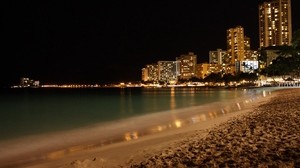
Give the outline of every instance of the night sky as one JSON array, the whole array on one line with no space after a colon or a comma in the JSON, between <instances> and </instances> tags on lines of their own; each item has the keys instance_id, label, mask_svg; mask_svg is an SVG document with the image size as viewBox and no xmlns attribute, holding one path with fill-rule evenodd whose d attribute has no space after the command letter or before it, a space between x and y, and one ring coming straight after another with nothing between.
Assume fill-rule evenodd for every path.
<instances>
[{"instance_id":1,"label":"night sky","mask_svg":"<svg viewBox=\"0 0 300 168\"><path fill-rule=\"evenodd\" d=\"M226 30L241 25L245 31L245 35L251 38L251 49L258 50L258 4L262 1L252 0L243 1L239 0L197 1L174 1L162 0L158 1L136 0L102 0L96 1L65 2L61 1L10 1L2 5L2 28L1 39L4 43L1 56L0 85L18 84L20 77L28 77L36 80L40 80L41 84L86 83L90 84L123 81L141 81L141 70L146 64L155 63L160 60L172 61L177 57L190 51L195 53L198 57L198 62L207 62L209 50L226 49ZM299 29L299 15L300 0L292 0L292 10L293 30Z\"/></svg>"}]
</instances>

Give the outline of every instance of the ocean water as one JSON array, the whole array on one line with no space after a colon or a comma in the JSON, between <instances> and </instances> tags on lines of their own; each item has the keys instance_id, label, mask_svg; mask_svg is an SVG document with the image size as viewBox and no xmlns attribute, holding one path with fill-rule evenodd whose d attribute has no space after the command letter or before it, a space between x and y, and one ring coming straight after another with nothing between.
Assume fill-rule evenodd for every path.
<instances>
[{"instance_id":1,"label":"ocean water","mask_svg":"<svg viewBox=\"0 0 300 168\"><path fill-rule=\"evenodd\" d=\"M101 88L79 89L53 89L48 88L32 89L12 89L0 90L0 141L31 135L43 134L49 132L68 130L84 127L91 125L111 122L138 116L143 116L163 112L168 113L181 109L209 104L210 103L224 102L245 97L253 97L261 95L267 91L269 92L270 88L243 89L237 88L228 89L220 88L196 87L176 87L174 88Z\"/></svg>"},{"instance_id":2,"label":"ocean water","mask_svg":"<svg viewBox=\"0 0 300 168\"><path fill-rule=\"evenodd\" d=\"M64 157L76 152L98 148L115 143L131 141L141 138L147 135L154 134L173 129L177 129L190 124L195 124L209 120L234 112L238 112L249 107L259 99L269 96L273 91L279 89L270 87L262 88L253 88L249 89L237 88L181 87L175 87L171 88L101 88L79 89L56 89L52 88L26 89L5 89L0 90L0 167L21 167L25 165L31 165Z\"/></svg>"}]
</instances>

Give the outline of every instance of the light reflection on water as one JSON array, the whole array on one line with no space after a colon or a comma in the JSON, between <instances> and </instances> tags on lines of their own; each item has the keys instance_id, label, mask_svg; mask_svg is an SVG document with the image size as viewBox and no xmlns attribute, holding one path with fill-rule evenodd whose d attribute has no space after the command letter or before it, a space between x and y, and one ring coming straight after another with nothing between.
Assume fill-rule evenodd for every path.
<instances>
[{"instance_id":1,"label":"light reflection on water","mask_svg":"<svg viewBox=\"0 0 300 168\"><path fill-rule=\"evenodd\" d=\"M171 88L170 95L170 109L173 110L176 108L176 103L175 100L176 102L175 97L175 88Z\"/></svg>"},{"instance_id":2,"label":"light reflection on water","mask_svg":"<svg viewBox=\"0 0 300 168\"><path fill-rule=\"evenodd\" d=\"M246 108L258 99L261 98L261 94L254 94L254 95L238 101L234 101L229 104L212 104L215 106L200 106L202 107L193 106L186 111L185 109L176 109L180 101L186 101L185 98L193 105L195 105L197 90L194 88L188 88L184 90L176 90L176 88L171 88L170 91L162 92L147 93L147 89L143 94L148 94L156 98L152 99L151 103L156 109L162 103L158 97L166 94L170 97L169 101L163 101L169 103L170 110L166 114L166 112L148 116L143 120L134 120L140 118L135 118L124 123L119 123L124 125L123 129L119 130L118 134L108 135L111 130L103 128L102 133L107 133L106 137L102 137L96 141L98 143L82 143L58 150L35 156L23 161L24 162L31 162L45 160L57 159L78 151L86 150L105 146L110 144L127 141L133 141L148 135L184 127L188 125L201 123L233 112L237 112ZM133 105L135 100L131 92L127 93L121 90L120 93L120 109L129 109L120 113L133 113L134 109ZM206 89L201 91L205 97L213 95L213 91ZM271 94L271 91L262 90L262 97L265 97ZM238 92L231 92L233 97L239 97ZM225 94L219 94L222 100L228 92L224 91ZM164 117L156 118L161 115ZM181 98L177 99L179 94ZM74 138L73 136L68 138Z\"/></svg>"},{"instance_id":3,"label":"light reflection on water","mask_svg":"<svg viewBox=\"0 0 300 168\"><path fill-rule=\"evenodd\" d=\"M272 94L269 92L263 91L262 97L259 96L246 99L214 110L209 110L204 113L201 113L184 118L178 119L176 115L172 115L173 119L168 122L162 123L146 128L140 130L136 129L124 133L118 137L113 138L115 139L105 140L101 142L103 143L95 144L81 145L79 146L71 147L67 149L53 152L47 154L45 159L56 159L64 156L68 154L82 150L91 149L104 146L110 144L125 141L129 141L136 140L144 136L161 132L168 131L166 130L181 128L193 124L197 124L208 120L212 120L218 117L226 115L230 113L237 112L247 108L248 107L257 100L263 97L266 97ZM171 91L171 95L175 93Z\"/></svg>"}]
</instances>

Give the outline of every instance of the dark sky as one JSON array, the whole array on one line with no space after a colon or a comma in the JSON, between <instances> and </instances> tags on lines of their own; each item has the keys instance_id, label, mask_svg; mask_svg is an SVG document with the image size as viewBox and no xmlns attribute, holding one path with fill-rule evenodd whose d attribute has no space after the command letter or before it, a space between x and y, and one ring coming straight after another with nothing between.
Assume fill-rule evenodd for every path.
<instances>
[{"instance_id":1,"label":"dark sky","mask_svg":"<svg viewBox=\"0 0 300 168\"><path fill-rule=\"evenodd\" d=\"M146 64L155 63L160 60L173 60L177 57L190 51L195 53L198 57L198 62L204 62L208 60L208 52L217 48L226 49L226 30L239 25L244 27L246 36L251 37L251 48L255 50L258 46L258 7L259 1L253 0L242 1L238 0L198 1L173 1L163 0L157 1L139 0L101 0L97 1L64 2L60 1L10 1L2 5L2 28L1 39L4 43L1 56L1 73L0 84L14 84L19 82L19 78L24 76L39 80L41 84L50 83L102 83L118 81L137 81L141 79L141 70ZM292 0L292 8L293 30L299 29L299 10L300 0Z\"/></svg>"}]
</instances>

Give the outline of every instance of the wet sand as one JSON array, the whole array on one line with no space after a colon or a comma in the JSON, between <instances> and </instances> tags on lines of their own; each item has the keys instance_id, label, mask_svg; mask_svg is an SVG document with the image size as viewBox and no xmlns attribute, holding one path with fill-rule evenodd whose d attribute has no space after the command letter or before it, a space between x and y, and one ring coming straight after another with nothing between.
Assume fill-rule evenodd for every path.
<instances>
[{"instance_id":1,"label":"wet sand","mask_svg":"<svg viewBox=\"0 0 300 168\"><path fill-rule=\"evenodd\" d=\"M134 162L128 166L133 167L190 167L278 167L291 168L300 167L300 89L290 89L288 90L280 90L276 92L277 96L272 98L270 101L254 109L250 112L235 117L224 123L222 123L210 130L205 137L194 135L187 138L175 146L171 146L167 149L162 150L160 153L150 156L141 161Z\"/></svg>"}]
</instances>

